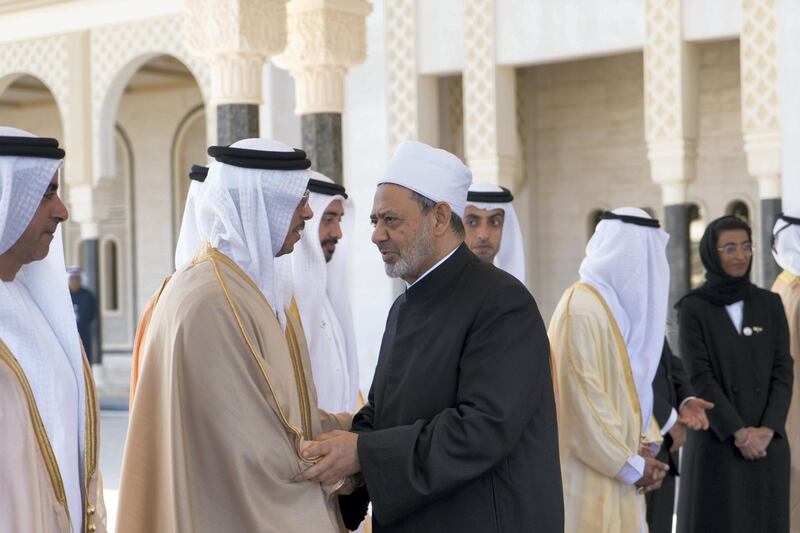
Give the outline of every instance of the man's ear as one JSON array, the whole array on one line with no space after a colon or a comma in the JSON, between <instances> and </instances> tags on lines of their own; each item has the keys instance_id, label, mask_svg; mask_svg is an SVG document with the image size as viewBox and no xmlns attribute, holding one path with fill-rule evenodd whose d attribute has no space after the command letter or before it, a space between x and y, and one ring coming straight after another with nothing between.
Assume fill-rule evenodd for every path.
<instances>
[{"instance_id":1,"label":"man's ear","mask_svg":"<svg viewBox=\"0 0 800 533\"><path fill-rule=\"evenodd\" d=\"M443 235L449 227L452 216L452 212L450 207L447 203L442 202L435 204L434 211L435 222L434 231L434 235L438 237Z\"/></svg>"}]
</instances>

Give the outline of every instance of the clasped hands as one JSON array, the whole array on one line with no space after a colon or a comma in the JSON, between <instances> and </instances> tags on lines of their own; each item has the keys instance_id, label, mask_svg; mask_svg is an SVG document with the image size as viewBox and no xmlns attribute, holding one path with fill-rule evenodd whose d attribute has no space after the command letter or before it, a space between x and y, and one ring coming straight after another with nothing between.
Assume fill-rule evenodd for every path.
<instances>
[{"instance_id":1,"label":"clasped hands","mask_svg":"<svg viewBox=\"0 0 800 533\"><path fill-rule=\"evenodd\" d=\"M316 440L311 442L302 452L303 457L310 460L317 458L316 462L295 477L294 481L315 481L325 485L332 485L344 479L345 480L361 471L357 450L358 435L348 431L335 430L318 436Z\"/></svg>"},{"instance_id":2,"label":"clasped hands","mask_svg":"<svg viewBox=\"0 0 800 533\"><path fill-rule=\"evenodd\" d=\"M654 458L649 448L643 447L640 451L640 455L644 458L645 462L644 472L641 478L634 484L638 487L638 492L645 493L650 492L660 488L669 470L670 466Z\"/></svg>"},{"instance_id":3,"label":"clasped hands","mask_svg":"<svg viewBox=\"0 0 800 533\"><path fill-rule=\"evenodd\" d=\"M774 435L774 431L766 427L743 427L736 431L734 435L735 439L735 444L746 460L755 460L764 458L767 454L767 449Z\"/></svg>"}]
</instances>

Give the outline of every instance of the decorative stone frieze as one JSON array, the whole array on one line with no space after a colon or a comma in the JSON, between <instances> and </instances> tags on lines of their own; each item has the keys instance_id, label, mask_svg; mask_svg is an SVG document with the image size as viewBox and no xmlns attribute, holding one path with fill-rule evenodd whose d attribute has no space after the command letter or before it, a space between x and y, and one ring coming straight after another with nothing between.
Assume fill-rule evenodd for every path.
<instances>
[{"instance_id":1,"label":"decorative stone frieze","mask_svg":"<svg viewBox=\"0 0 800 533\"><path fill-rule=\"evenodd\" d=\"M697 102L697 64L696 51L692 45L683 42L682 31L681 0L645 0L645 35L644 58L645 84L645 128L652 179L662 187L664 205L677 205L686 202L687 184L694 179L696 174Z\"/></svg>"},{"instance_id":2,"label":"decorative stone frieze","mask_svg":"<svg viewBox=\"0 0 800 533\"><path fill-rule=\"evenodd\" d=\"M519 143L517 125L516 94L516 73L513 67L495 65L495 0L472 0L464 3L465 58L463 78L464 102L465 153L475 181L483 181L500 184L512 185L516 174L517 154Z\"/></svg>"},{"instance_id":3,"label":"decorative stone frieze","mask_svg":"<svg viewBox=\"0 0 800 533\"><path fill-rule=\"evenodd\" d=\"M295 81L296 93L296 113L300 115L315 113L342 113L345 105L344 92L344 79L349 68L364 61L366 57L366 16L373 10L368 0L291 0L287 7L288 42L285 51L273 60L277 65L290 71Z\"/></svg>"},{"instance_id":4,"label":"decorative stone frieze","mask_svg":"<svg viewBox=\"0 0 800 533\"><path fill-rule=\"evenodd\" d=\"M212 105L237 104L260 104L262 97L262 68L266 59L282 51L286 43L286 0L187 0L188 14L185 19L185 31L188 48L207 62L211 69L211 101Z\"/></svg>"},{"instance_id":5,"label":"decorative stone frieze","mask_svg":"<svg viewBox=\"0 0 800 533\"><path fill-rule=\"evenodd\" d=\"M742 0L742 26L740 42L741 96L742 129L749 173L759 181L759 194L762 199L781 198L781 129L780 122L778 32L778 0Z\"/></svg>"}]
</instances>

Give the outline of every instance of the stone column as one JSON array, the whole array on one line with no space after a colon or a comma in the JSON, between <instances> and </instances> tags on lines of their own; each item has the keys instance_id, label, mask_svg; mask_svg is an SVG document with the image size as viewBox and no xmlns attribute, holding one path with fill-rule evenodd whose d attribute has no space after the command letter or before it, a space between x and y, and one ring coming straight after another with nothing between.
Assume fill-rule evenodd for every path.
<instances>
[{"instance_id":1,"label":"stone column","mask_svg":"<svg viewBox=\"0 0 800 533\"><path fill-rule=\"evenodd\" d=\"M667 251L670 266L670 307L690 289L690 255L688 185L696 176L697 100L697 61L695 48L682 40L681 0L646 0L646 21L644 57L645 89L645 130L652 180L661 186L664 215L662 226L671 236Z\"/></svg>"},{"instance_id":2,"label":"stone column","mask_svg":"<svg viewBox=\"0 0 800 533\"><path fill-rule=\"evenodd\" d=\"M756 244L756 259L760 266L758 284L764 287L770 287L779 273L779 268L772 255L770 245L772 227L781 208L781 135L778 74L779 66L778 0L742 0L742 28L740 38L742 129L749 173L758 181L760 202L759 228Z\"/></svg>"},{"instance_id":3,"label":"stone column","mask_svg":"<svg viewBox=\"0 0 800 533\"><path fill-rule=\"evenodd\" d=\"M217 121L217 143L227 145L242 139L259 136L259 118L258 108L262 100L262 85L263 65L267 58L283 50L286 42L286 0L188 0L189 15L186 20L186 32L189 47L210 64L212 81L211 105L216 107Z\"/></svg>"},{"instance_id":4,"label":"stone column","mask_svg":"<svg viewBox=\"0 0 800 533\"><path fill-rule=\"evenodd\" d=\"M781 124L782 144L786 146L800 146L800 93L797 89L800 85L800 50L797 46L797 37L800 33L800 3L793 0L779 0L779 46L778 50L779 60L780 106L781 110L780 120ZM784 211L800 210L800 150L782 150L782 191Z\"/></svg>"},{"instance_id":5,"label":"stone column","mask_svg":"<svg viewBox=\"0 0 800 533\"><path fill-rule=\"evenodd\" d=\"M312 163L313 168L339 183L343 181L342 152L342 115L345 106L344 89L345 77L349 68L362 62L366 57L366 16L373 10L368 0L291 0L287 7L288 42L284 53L275 58L275 64L290 71L295 83L296 113L301 116L303 147Z\"/></svg>"},{"instance_id":6,"label":"stone column","mask_svg":"<svg viewBox=\"0 0 800 533\"><path fill-rule=\"evenodd\" d=\"M96 319L92 329L92 359L90 363L97 371L102 364L103 355L102 332L102 289L99 256L99 232L98 223L103 214L97 211L103 205L96 197L93 185L95 177L94 167L92 106L90 98L92 77L89 32L77 32L69 36L67 42L67 54L69 65L69 116L64 125L64 144L67 155L65 159L64 176L69 194L67 200L72 220L80 225L82 263L84 267L86 285L96 298ZM102 383L102 372L95 374L96 379Z\"/></svg>"},{"instance_id":7,"label":"stone column","mask_svg":"<svg viewBox=\"0 0 800 533\"><path fill-rule=\"evenodd\" d=\"M463 77L465 153L475 181L483 181L513 187L519 144L517 127L516 94L516 77L514 67L495 65L495 0L473 0L464 3L464 52L465 56Z\"/></svg>"}]
</instances>

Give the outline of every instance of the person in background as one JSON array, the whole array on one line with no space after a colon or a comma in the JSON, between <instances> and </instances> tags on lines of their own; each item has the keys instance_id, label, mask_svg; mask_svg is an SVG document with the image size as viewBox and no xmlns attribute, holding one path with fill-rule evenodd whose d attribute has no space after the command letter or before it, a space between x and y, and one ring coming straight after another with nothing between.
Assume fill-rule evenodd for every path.
<instances>
[{"instance_id":1,"label":"person in background","mask_svg":"<svg viewBox=\"0 0 800 533\"><path fill-rule=\"evenodd\" d=\"M711 431L691 433L684 450L678 507L678 533L786 533L789 529L789 484L790 450L784 429L792 393L793 362L789 352L789 331L783 306L778 295L755 286L750 280L753 252L751 227L737 217L725 216L712 221L706 229L699 246L700 256L706 271L706 282L682 298L677 304L678 314L680 353L687 366L695 393L716 405L708 414Z\"/></svg>"},{"instance_id":2,"label":"person in background","mask_svg":"<svg viewBox=\"0 0 800 533\"><path fill-rule=\"evenodd\" d=\"M71 266L68 270L69 288L74 312L80 338L84 348L87 358L90 363L94 361L93 357L92 334L92 326L96 318L97 308L96 300L92 292L82 285L82 272L80 268Z\"/></svg>"}]
</instances>

